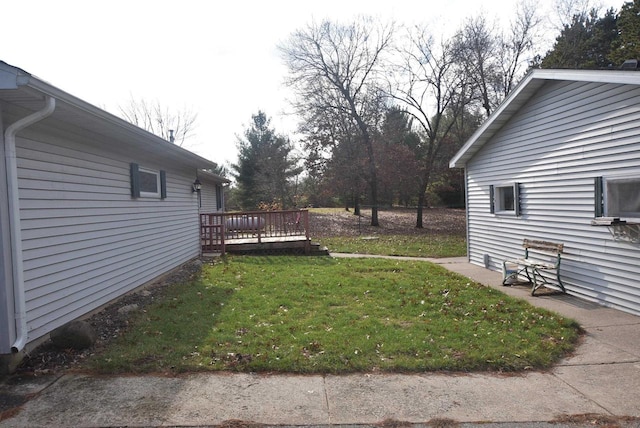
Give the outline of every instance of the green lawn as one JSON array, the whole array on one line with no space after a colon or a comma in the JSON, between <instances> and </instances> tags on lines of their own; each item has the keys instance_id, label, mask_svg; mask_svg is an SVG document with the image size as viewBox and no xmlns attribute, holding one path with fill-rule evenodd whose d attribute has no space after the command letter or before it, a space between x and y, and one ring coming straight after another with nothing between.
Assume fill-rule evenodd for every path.
<instances>
[{"instance_id":1,"label":"green lawn","mask_svg":"<svg viewBox=\"0 0 640 428\"><path fill-rule=\"evenodd\" d=\"M319 242L328 248L331 252L346 253L371 254L399 256L426 257L457 257L466 255L466 238L461 236L434 235L430 236L420 235L378 235L372 236L322 237Z\"/></svg>"},{"instance_id":2,"label":"green lawn","mask_svg":"<svg viewBox=\"0 0 640 428\"><path fill-rule=\"evenodd\" d=\"M164 298L132 321L129 331L87 361L87 367L100 372L177 372L211 370L227 370L261 372L332 373L380 371L397 372L447 370L466 371L489 370L511 371L548 367L572 349L579 335L579 328L575 322L509 297L491 288L485 287L430 263L379 259L334 259L327 257L275 256L237 256L227 258L205 267L199 281L169 288Z\"/></svg>"}]
</instances>

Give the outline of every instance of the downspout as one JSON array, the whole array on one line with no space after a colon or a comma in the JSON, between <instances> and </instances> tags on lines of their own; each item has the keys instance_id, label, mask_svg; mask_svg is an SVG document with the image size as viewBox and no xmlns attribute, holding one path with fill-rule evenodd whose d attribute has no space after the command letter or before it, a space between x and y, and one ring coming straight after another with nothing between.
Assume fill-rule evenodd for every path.
<instances>
[{"instance_id":1,"label":"downspout","mask_svg":"<svg viewBox=\"0 0 640 428\"><path fill-rule=\"evenodd\" d=\"M46 95L44 108L19 120L7 127L4 137L5 151L5 162L7 178L10 232L14 297L14 311L16 326L16 339L12 347L12 352L20 352L27 343L27 335L26 304L23 271L23 263L21 230L16 151L16 133L51 115L55 109L55 99Z\"/></svg>"},{"instance_id":2,"label":"downspout","mask_svg":"<svg viewBox=\"0 0 640 428\"><path fill-rule=\"evenodd\" d=\"M471 261L470 248L470 214L469 206L468 183L468 171L466 163L463 170L464 174L464 186L465 208L465 212L466 234L466 239L467 261L469 262Z\"/></svg>"}]
</instances>

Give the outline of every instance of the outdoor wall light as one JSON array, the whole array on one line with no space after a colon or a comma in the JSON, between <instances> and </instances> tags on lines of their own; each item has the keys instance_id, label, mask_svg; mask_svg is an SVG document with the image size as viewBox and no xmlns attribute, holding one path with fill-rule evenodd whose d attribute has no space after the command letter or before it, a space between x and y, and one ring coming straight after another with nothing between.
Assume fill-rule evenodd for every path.
<instances>
[{"instance_id":1,"label":"outdoor wall light","mask_svg":"<svg viewBox=\"0 0 640 428\"><path fill-rule=\"evenodd\" d=\"M200 192L202 188L202 185L198 178L196 178L196 179L192 185L192 192Z\"/></svg>"}]
</instances>

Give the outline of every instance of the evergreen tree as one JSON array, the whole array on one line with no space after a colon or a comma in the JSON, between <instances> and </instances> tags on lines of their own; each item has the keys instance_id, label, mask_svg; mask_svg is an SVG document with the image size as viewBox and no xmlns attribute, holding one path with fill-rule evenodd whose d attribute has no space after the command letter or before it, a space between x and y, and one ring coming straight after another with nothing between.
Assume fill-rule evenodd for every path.
<instances>
[{"instance_id":1,"label":"evergreen tree","mask_svg":"<svg viewBox=\"0 0 640 428\"><path fill-rule=\"evenodd\" d=\"M290 179L301 172L292 156L293 146L287 138L276 134L275 130L269 127L271 121L264 112L259 111L256 115L252 115L252 122L250 126L245 132L245 138L238 141L238 163L232 166L237 186L238 201L241 207L246 210L259 208L263 204L284 209L293 204L293 198L289 184Z\"/></svg>"},{"instance_id":2,"label":"evergreen tree","mask_svg":"<svg viewBox=\"0 0 640 428\"><path fill-rule=\"evenodd\" d=\"M602 18L598 17L596 9L592 9L589 14L580 14L574 15L572 22L566 25L558 37L551 51L547 52L541 63L542 68L596 69L601 68L606 68L617 65L612 58L612 48L618 37L617 18L613 9L609 9Z\"/></svg>"},{"instance_id":3,"label":"evergreen tree","mask_svg":"<svg viewBox=\"0 0 640 428\"><path fill-rule=\"evenodd\" d=\"M640 59L640 0L633 0L625 3L620 10L618 17L617 24L619 36L615 43L611 56L617 66L621 64L626 60L631 59Z\"/></svg>"}]
</instances>

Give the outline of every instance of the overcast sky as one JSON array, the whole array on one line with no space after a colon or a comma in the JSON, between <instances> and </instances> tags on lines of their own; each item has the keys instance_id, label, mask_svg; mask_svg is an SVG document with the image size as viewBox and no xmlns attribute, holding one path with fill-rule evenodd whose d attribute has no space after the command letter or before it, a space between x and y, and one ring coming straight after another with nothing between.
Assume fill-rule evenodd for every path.
<instances>
[{"instance_id":1,"label":"overcast sky","mask_svg":"<svg viewBox=\"0 0 640 428\"><path fill-rule=\"evenodd\" d=\"M458 28L463 18L482 12L490 19L506 21L513 14L514 0L413 0L291 0L213 2L204 0L77 0L36 0L27 2L3 0L2 12L0 60L20 68L75 96L115 114L132 98L153 101L180 110L190 110L198 114L195 134L184 147L218 163L236 162L236 135L242 135L257 110L266 111L278 133L294 132L295 120L289 113L286 88L282 85L286 71L276 47L295 30L325 18L343 21L350 20L359 15L369 15L404 23L429 23L437 34ZM538 4L546 17L553 16L552 7L554 0L538 0ZM619 9L625 1L599 0L603 6Z\"/></svg>"}]
</instances>

